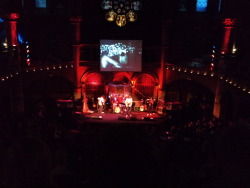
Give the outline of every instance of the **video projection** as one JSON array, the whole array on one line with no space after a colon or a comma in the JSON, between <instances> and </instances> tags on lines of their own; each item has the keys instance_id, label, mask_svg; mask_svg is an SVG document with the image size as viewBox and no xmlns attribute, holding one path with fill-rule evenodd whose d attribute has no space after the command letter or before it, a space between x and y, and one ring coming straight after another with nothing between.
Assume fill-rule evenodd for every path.
<instances>
[{"instance_id":1,"label":"video projection","mask_svg":"<svg viewBox=\"0 0 250 188\"><path fill-rule=\"evenodd\" d=\"M142 46L142 40L100 40L100 71L124 71L137 72L141 72Z\"/></svg>"}]
</instances>

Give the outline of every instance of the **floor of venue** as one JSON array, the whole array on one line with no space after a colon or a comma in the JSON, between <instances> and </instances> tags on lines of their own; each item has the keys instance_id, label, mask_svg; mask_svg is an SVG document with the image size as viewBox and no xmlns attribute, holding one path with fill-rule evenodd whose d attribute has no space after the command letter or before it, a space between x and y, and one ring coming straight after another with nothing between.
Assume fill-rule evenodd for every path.
<instances>
[{"instance_id":1,"label":"floor of venue","mask_svg":"<svg viewBox=\"0 0 250 188\"><path fill-rule=\"evenodd\" d=\"M60 111L59 116L51 109L44 117L23 115L7 117L1 120L0 145L1 150L4 155L0 156L0 166L4 168L0 173L0 187L36 187L57 188L72 187L78 188L109 187L152 187L156 188L189 187L205 188L210 187L250 187L249 163L250 132L248 127L242 125L232 126L225 126L217 118L206 121L197 120L177 125L177 121L170 121L166 116L156 113L133 111L131 116L126 116L126 113L112 113L108 111L98 114L96 109L89 113L83 113L75 111L72 116L71 111Z\"/></svg>"}]
</instances>

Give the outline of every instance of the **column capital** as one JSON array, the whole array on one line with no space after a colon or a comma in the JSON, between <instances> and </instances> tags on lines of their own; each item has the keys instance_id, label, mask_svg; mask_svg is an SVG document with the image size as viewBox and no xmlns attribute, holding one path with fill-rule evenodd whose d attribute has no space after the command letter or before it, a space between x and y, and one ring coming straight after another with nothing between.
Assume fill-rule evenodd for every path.
<instances>
[{"instance_id":1,"label":"column capital","mask_svg":"<svg viewBox=\"0 0 250 188\"><path fill-rule=\"evenodd\" d=\"M21 16L17 13L11 13L7 15L7 18L10 20L16 20Z\"/></svg>"},{"instance_id":2,"label":"column capital","mask_svg":"<svg viewBox=\"0 0 250 188\"><path fill-rule=\"evenodd\" d=\"M235 19L229 18L225 18L222 23L223 23L225 28L233 28L234 27L236 22Z\"/></svg>"},{"instance_id":3,"label":"column capital","mask_svg":"<svg viewBox=\"0 0 250 188\"><path fill-rule=\"evenodd\" d=\"M72 16L71 18L70 16L70 21L73 23L80 23L82 21L82 17L80 16Z\"/></svg>"}]
</instances>

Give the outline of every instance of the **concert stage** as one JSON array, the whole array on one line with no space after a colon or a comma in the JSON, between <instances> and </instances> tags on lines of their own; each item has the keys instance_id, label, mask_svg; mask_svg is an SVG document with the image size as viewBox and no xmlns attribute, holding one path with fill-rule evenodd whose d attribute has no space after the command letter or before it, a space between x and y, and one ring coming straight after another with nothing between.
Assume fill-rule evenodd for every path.
<instances>
[{"instance_id":1,"label":"concert stage","mask_svg":"<svg viewBox=\"0 0 250 188\"><path fill-rule=\"evenodd\" d=\"M132 115L126 115L126 113L111 113L107 112L103 113L98 113L94 111L93 113L87 113L81 114L82 118L81 119L82 122L95 123L115 124L125 123L126 124L132 123L135 124L159 124L163 122L166 118L166 117L162 115L155 112L144 112L134 111L130 114Z\"/></svg>"}]
</instances>

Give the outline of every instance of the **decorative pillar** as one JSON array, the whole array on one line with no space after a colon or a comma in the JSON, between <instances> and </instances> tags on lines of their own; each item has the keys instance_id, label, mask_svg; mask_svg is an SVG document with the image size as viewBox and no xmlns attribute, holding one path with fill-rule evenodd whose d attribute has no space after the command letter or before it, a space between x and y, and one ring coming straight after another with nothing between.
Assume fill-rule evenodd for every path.
<instances>
[{"instance_id":1,"label":"decorative pillar","mask_svg":"<svg viewBox=\"0 0 250 188\"><path fill-rule=\"evenodd\" d=\"M168 45L169 39L169 26L171 22L172 21L168 20L162 22L161 45L161 64L159 74L159 85L157 85L158 92L157 93L157 97L162 98L166 97L165 96L165 92L166 78L166 72L165 68L167 52Z\"/></svg>"},{"instance_id":2,"label":"decorative pillar","mask_svg":"<svg viewBox=\"0 0 250 188\"><path fill-rule=\"evenodd\" d=\"M221 110L221 84L219 80L217 80L216 87L215 96L214 103L213 114L216 118L220 118Z\"/></svg>"},{"instance_id":3,"label":"decorative pillar","mask_svg":"<svg viewBox=\"0 0 250 188\"><path fill-rule=\"evenodd\" d=\"M20 54L18 40L18 31L17 24L19 17L20 17L18 13L9 13L7 16L7 29L6 27L7 33L7 44L9 55L9 65L7 66L13 66L17 68L20 72ZM23 87L23 82L21 74L19 78L16 82L11 83L9 87L10 96L11 104L11 111L14 113L23 113L25 110L24 104Z\"/></svg>"},{"instance_id":4,"label":"decorative pillar","mask_svg":"<svg viewBox=\"0 0 250 188\"><path fill-rule=\"evenodd\" d=\"M6 15L6 23L7 43L7 47L9 54L9 59L10 63L9 66L14 66L20 69L20 51L18 43L18 37L17 26L17 22L19 18L19 14L17 13L10 13Z\"/></svg>"},{"instance_id":5,"label":"decorative pillar","mask_svg":"<svg viewBox=\"0 0 250 188\"><path fill-rule=\"evenodd\" d=\"M225 30L223 39L221 49L221 55L227 55L228 53L229 44L231 35L231 30L235 24L235 20L230 18L225 18L223 22ZM221 99L222 85L220 80L218 78L216 85L215 97L214 104L213 115L217 118L221 118ZM223 69L224 66L226 66L224 61L223 57L220 60L218 69Z\"/></svg>"},{"instance_id":6,"label":"decorative pillar","mask_svg":"<svg viewBox=\"0 0 250 188\"><path fill-rule=\"evenodd\" d=\"M235 20L234 20L230 18L225 18L223 22L225 30L224 33L224 37L221 49L221 54L227 54L228 52L229 45L231 33L231 29L232 29L235 23Z\"/></svg>"},{"instance_id":7,"label":"decorative pillar","mask_svg":"<svg viewBox=\"0 0 250 188\"><path fill-rule=\"evenodd\" d=\"M81 97L81 77L81 72L79 71L80 57L80 47L81 49L80 40L80 24L82 20L83 19L79 16L73 16L75 17L71 17L70 20L73 27L73 42L72 46L73 50L73 61L75 70L74 74L75 73L74 83L75 87L74 96L75 99L80 99Z\"/></svg>"},{"instance_id":8,"label":"decorative pillar","mask_svg":"<svg viewBox=\"0 0 250 188\"><path fill-rule=\"evenodd\" d=\"M8 24L9 22L8 29L8 46L10 47L14 47L18 45L17 29L17 19L19 18L19 14L17 13L10 13L8 16Z\"/></svg>"}]
</instances>

